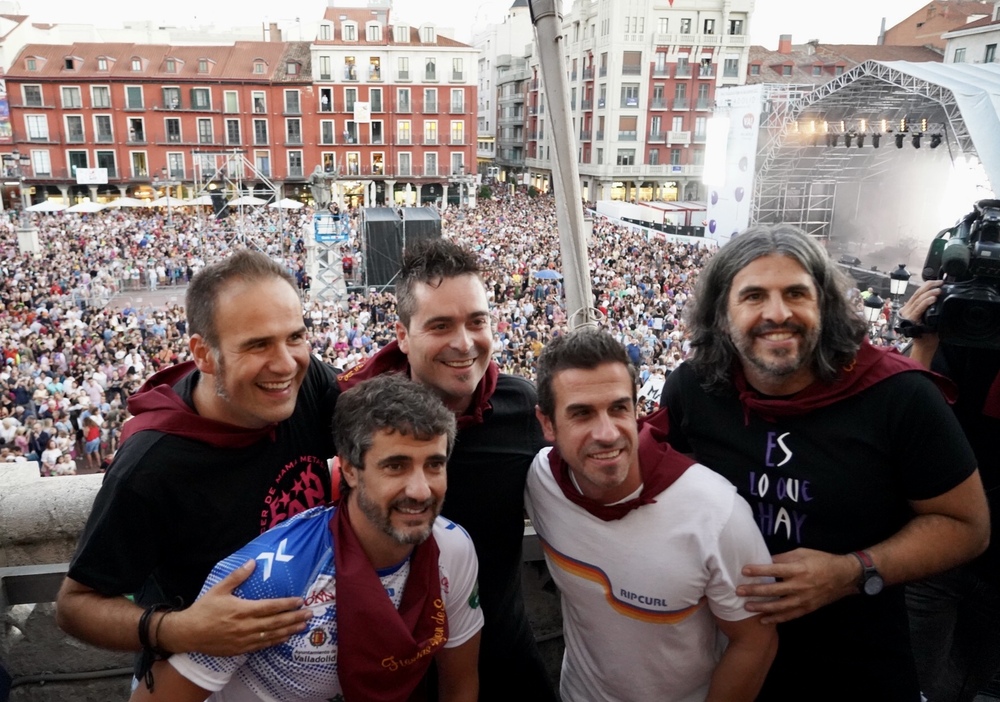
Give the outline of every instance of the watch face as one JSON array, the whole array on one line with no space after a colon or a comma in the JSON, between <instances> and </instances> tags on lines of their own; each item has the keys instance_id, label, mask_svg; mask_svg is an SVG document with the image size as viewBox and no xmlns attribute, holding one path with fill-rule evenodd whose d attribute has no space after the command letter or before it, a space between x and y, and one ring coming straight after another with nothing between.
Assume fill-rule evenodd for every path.
<instances>
[{"instance_id":1,"label":"watch face","mask_svg":"<svg viewBox=\"0 0 1000 702\"><path fill-rule=\"evenodd\" d=\"M877 574L873 574L865 580L863 588L866 595L877 595L883 590L884 582L881 576Z\"/></svg>"}]
</instances>

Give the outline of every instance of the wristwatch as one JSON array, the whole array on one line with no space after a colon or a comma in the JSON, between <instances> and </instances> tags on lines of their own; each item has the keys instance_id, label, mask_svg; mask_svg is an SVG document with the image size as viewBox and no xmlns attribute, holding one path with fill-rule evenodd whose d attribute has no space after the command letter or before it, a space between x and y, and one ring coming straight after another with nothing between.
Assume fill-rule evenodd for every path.
<instances>
[{"instance_id":1,"label":"wristwatch","mask_svg":"<svg viewBox=\"0 0 1000 702\"><path fill-rule=\"evenodd\" d=\"M858 588L859 592L865 595L872 596L879 594L884 588L884 580L876 568L870 555L867 551L862 550L851 552L853 556L858 559L862 567L862 572L858 582Z\"/></svg>"}]
</instances>

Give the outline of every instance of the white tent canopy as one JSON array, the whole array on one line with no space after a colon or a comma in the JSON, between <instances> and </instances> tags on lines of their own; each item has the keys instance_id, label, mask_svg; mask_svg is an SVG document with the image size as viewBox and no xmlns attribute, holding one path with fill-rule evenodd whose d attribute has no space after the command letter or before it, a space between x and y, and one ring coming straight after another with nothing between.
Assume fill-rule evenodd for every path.
<instances>
[{"instance_id":1,"label":"white tent canopy","mask_svg":"<svg viewBox=\"0 0 1000 702\"><path fill-rule=\"evenodd\" d=\"M267 200L266 200L252 196L246 195L234 199L228 202L229 207L242 206L259 206L267 204Z\"/></svg>"},{"instance_id":2,"label":"white tent canopy","mask_svg":"<svg viewBox=\"0 0 1000 702\"><path fill-rule=\"evenodd\" d=\"M189 204L187 201L174 197L164 196L152 201L149 206L156 207L178 207L185 206Z\"/></svg>"},{"instance_id":3,"label":"white tent canopy","mask_svg":"<svg viewBox=\"0 0 1000 702\"><path fill-rule=\"evenodd\" d=\"M192 199L186 203L193 206L212 206L212 200L210 194L204 194L200 196Z\"/></svg>"},{"instance_id":4,"label":"white tent canopy","mask_svg":"<svg viewBox=\"0 0 1000 702\"><path fill-rule=\"evenodd\" d=\"M81 202L66 209L66 212L73 213L95 213L103 210L108 206L106 205L88 200Z\"/></svg>"},{"instance_id":5,"label":"white tent canopy","mask_svg":"<svg viewBox=\"0 0 1000 702\"><path fill-rule=\"evenodd\" d=\"M26 211L44 213L59 212L67 209L67 205L57 202L48 200L28 207L27 206Z\"/></svg>"},{"instance_id":6,"label":"white tent canopy","mask_svg":"<svg viewBox=\"0 0 1000 702\"><path fill-rule=\"evenodd\" d=\"M268 207L272 209L280 208L283 209L300 209L305 206L297 201L288 198L284 198L279 201L270 203Z\"/></svg>"},{"instance_id":7,"label":"white tent canopy","mask_svg":"<svg viewBox=\"0 0 1000 702\"><path fill-rule=\"evenodd\" d=\"M149 207L149 202L140 199L128 197L119 197L119 198L109 203L107 207L126 207L130 208L139 207Z\"/></svg>"}]
</instances>

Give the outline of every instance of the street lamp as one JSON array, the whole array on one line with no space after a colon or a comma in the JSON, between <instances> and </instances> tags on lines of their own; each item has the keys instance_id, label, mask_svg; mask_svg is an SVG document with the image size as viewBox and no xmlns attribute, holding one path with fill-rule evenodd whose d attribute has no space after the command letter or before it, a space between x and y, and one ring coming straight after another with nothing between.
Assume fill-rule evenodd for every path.
<instances>
[{"instance_id":1,"label":"street lamp","mask_svg":"<svg viewBox=\"0 0 1000 702\"><path fill-rule=\"evenodd\" d=\"M21 206L19 216L19 223L21 228L25 229L30 227L30 221L27 209L30 205L27 192L24 186L26 173L31 164L31 159L29 155L20 153L16 146L12 150L10 155L12 161L13 175L18 179L19 187L19 196L21 200Z\"/></svg>"},{"instance_id":2,"label":"street lamp","mask_svg":"<svg viewBox=\"0 0 1000 702\"><path fill-rule=\"evenodd\" d=\"M168 167L162 167L160 171L160 179L153 182L153 187L164 187L167 199L168 221L169 226L173 227L171 199L171 186L180 186L180 182L169 178Z\"/></svg>"},{"instance_id":3,"label":"street lamp","mask_svg":"<svg viewBox=\"0 0 1000 702\"><path fill-rule=\"evenodd\" d=\"M874 292L864 299L864 309L865 317L870 326L869 333L870 338L874 338L875 327L881 314L884 304L884 300Z\"/></svg>"},{"instance_id":4,"label":"street lamp","mask_svg":"<svg viewBox=\"0 0 1000 702\"><path fill-rule=\"evenodd\" d=\"M899 298L906 292L908 281L911 275L906 269L904 264L900 263L898 268L890 273L890 292L895 302L898 302Z\"/></svg>"}]
</instances>

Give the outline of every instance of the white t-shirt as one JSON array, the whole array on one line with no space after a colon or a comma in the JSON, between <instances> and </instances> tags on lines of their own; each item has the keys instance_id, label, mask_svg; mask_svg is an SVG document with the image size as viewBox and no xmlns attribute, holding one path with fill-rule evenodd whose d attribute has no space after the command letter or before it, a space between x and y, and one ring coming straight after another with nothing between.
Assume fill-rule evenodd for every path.
<instances>
[{"instance_id":1,"label":"white t-shirt","mask_svg":"<svg viewBox=\"0 0 1000 702\"><path fill-rule=\"evenodd\" d=\"M542 543L550 572L561 593L565 643L560 690L563 700L603 702L623 701L694 702L705 699L713 672L727 644L712 616L735 622L753 615L744 609L745 599L735 596L736 585L752 581L739 573L744 565L772 561L747 504L726 479L697 463L651 503L635 509L619 520L602 521L567 499L551 474L546 447L536 457L529 472L524 502Z\"/></svg>"}]
</instances>

